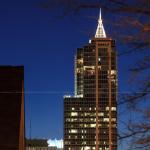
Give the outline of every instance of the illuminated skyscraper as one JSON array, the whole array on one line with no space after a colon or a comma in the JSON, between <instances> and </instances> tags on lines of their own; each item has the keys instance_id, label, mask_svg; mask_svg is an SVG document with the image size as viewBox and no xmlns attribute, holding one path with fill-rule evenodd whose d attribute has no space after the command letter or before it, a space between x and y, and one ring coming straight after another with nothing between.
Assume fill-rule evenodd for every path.
<instances>
[{"instance_id":1,"label":"illuminated skyscraper","mask_svg":"<svg viewBox=\"0 0 150 150\"><path fill-rule=\"evenodd\" d=\"M95 37L91 39L89 43L82 48L77 48L77 53L75 57L75 96L65 96L64 99L64 150L117 150L117 106L116 102L117 96L117 76L116 59L115 42L112 38L107 38L103 25L100 12L98 23L98 26L96 32Z\"/></svg>"},{"instance_id":2,"label":"illuminated skyscraper","mask_svg":"<svg viewBox=\"0 0 150 150\"><path fill-rule=\"evenodd\" d=\"M18 67L10 66L0 66L0 150L25 150L25 136L24 117L24 67L22 66L16 66Z\"/></svg>"}]
</instances>

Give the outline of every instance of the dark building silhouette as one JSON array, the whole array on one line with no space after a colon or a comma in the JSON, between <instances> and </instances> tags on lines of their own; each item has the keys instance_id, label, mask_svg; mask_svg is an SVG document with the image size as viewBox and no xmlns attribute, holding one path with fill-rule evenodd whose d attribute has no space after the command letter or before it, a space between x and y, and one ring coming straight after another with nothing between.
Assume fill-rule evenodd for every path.
<instances>
[{"instance_id":1,"label":"dark building silhouette","mask_svg":"<svg viewBox=\"0 0 150 150\"><path fill-rule=\"evenodd\" d=\"M97 30L94 38L91 39L88 44L83 47L77 49L77 53L75 57L75 96L65 96L64 99L64 149L67 150L117 150L117 106L116 102L117 96L117 74L116 61L115 40L106 37L105 31L102 22L101 15L100 13Z\"/></svg>"},{"instance_id":2,"label":"dark building silhouette","mask_svg":"<svg viewBox=\"0 0 150 150\"><path fill-rule=\"evenodd\" d=\"M26 139L26 147L48 147L47 139Z\"/></svg>"},{"instance_id":3,"label":"dark building silhouette","mask_svg":"<svg viewBox=\"0 0 150 150\"><path fill-rule=\"evenodd\" d=\"M27 139L26 142L26 150L64 150L60 148L58 148L55 146L48 146L47 140L45 139L30 139L32 140Z\"/></svg>"},{"instance_id":4,"label":"dark building silhouette","mask_svg":"<svg viewBox=\"0 0 150 150\"><path fill-rule=\"evenodd\" d=\"M26 139L26 150L49 150L48 146L47 139Z\"/></svg>"},{"instance_id":5,"label":"dark building silhouette","mask_svg":"<svg viewBox=\"0 0 150 150\"><path fill-rule=\"evenodd\" d=\"M17 67L11 66L0 66L0 150L25 150L24 140L25 136L24 117L24 67L22 66L15 66Z\"/></svg>"}]
</instances>

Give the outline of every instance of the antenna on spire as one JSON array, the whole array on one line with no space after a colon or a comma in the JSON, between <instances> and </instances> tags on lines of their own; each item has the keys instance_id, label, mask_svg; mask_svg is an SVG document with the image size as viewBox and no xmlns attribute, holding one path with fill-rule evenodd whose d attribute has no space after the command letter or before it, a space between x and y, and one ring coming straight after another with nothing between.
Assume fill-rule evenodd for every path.
<instances>
[{"instance_id":1,"label":"antenna on spire","mask_svg":"<svg viewBox=\"0 0 150 150\"><path fill-rule=\"evenodd\" d=\"M101 18L101 9L100 7L99 18L100 20Z\"/></svg>"},{"instance_id":2,"label":"antenna on spire","mask_svg":"<svg viewBox=\"0 0 150 150\"><path fill-rule=\"evenodd\" d=\"M101 14L101 7L100 9L99 16L97 30L96 31L95 38L106 38L106 34L103 26Z\"/></svg>"}]
</instances>

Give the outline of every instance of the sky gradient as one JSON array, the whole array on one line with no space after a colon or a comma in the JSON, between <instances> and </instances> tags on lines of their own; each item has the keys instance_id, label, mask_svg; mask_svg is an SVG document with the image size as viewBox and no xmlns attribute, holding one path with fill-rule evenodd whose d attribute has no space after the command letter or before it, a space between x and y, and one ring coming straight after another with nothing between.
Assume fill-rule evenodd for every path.
<instances>
[{"instance_id":1,"label":"sky gradient","mask_svg":"<svg viewBox=\"0 0 150 150\"><path fill-rule=\"evenodd\" d=\"M58 139L63 138L63 95L68 94L73 94L74 86L74 55L76 51L76 48L81 47L88 43L89 39L91 38L89 32L95 34L97 23L97 19L99 14L99 10L91 10L87 13L80 15L81 14L72 15L67 17L59 18L55 12L42 9L38 5L38 0L32 0L20 1L18 0L6 0L0 2L0 65L24 65L25 69L25 93L26 127L26 136L29 137L31 132L32 138L56 138ZM128 78L128 67L131 61L132 55L129 56L123 56L118 58L119 84L119 91L126 92L128 88L127 82ZM105 31L111 35L111 24L106 23L104 21ZM117 44L117 45L117 50L127 48ZM102 16L103 20L108 17L102 12ZM96 17L94 19L89 18L89 14ZM31 121L31 129L30 126L30 119Z\"/></svg>"}]
</instances>

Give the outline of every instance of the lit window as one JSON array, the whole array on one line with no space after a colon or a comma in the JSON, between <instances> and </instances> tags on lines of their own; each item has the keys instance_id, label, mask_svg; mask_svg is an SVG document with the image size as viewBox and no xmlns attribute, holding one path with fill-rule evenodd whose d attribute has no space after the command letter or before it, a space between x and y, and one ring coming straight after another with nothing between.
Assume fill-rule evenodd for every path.
<instances>
[{"instance_id":1,"label":"lit window","mask_svg":"<svg viewBox=\"0 0 150 150\"><path fill-rule=\"evenodd\" d=\"M78 116L78 113L76 112L71 112L71 116Z\"/></svg>"},{"instance_id":2,"label":"lit window","mask_svg":"<svg viewBox=\"0 0 150 150\"><path fill-rule=\"evenodd\" d=\"M87 146L86 145L85 150L91 150L91 147Z\"/></svg>"},{"instance_id":3,"label":"lit window","mask_svg":"<svg viewBox=\"0 0 150 150\"><path fill-rule=\"evenodd\" d=\"M86 144L86 141L83 141L82 144Z\"/></svg>"},{"instance_id":4,"label":"lit window","mask_svg":"<svg viewBox=\"0 0 150 150\"><path fill-rule=\"evenodd\" d=\"M116 111L116 107L112 107L111 109L112 111Z\"/></svg>"},{"instance_id":5,"label":"lit window","mask_svg":"<svg viewBox=\"0 0 150 150\"><path fill-rule=\"evenodd\" d=\"M79 68L77 68L76 71L78 73L80 73L81 72Z\"/></svg>"},{"instance_id":6,"label":"lit window","mask_svg":"<svg viewBox=\"0 0 150 150\"><path fill-rule=\"evenodd\" d=\"M101 124L97 125L100 127L103 125Z\"/></svg>"},{"instance_id":7,"label":"lit window","mask_svg":"<svg viewBox=\"0 0 150 150\"><path fill-rule=\"evenodd\" d=\"M99 116L104 116L104 113L99 113Z\"/></svg>"},{"instance_id":8,"label":"lit window","mask_svg":"<svg viewBox=\"0 0 150 150\"><path fill-rule=\"evenodd\" d=\"M109 122L109 118L103 118L104 123L105 122Z\"/></svg>"},{"instance_id":9,"label":"lit window","mask_svg":"<svg viewBox=\"0 0 150 150\"><path fill-rule=\"evenodd\" d=\"M77 130L75 129L71 129L71 133L77 133Z\"/></svg>"},{"instance_id":10,"label":"lit window","mask_svg":"<svg viewBox=\"0 0 150 150\"><path fill-rule=\"evenodd\" d=\"M89 69L95 69L95 66L84 66L84 70Z\"/></svg>"},{"instance_id":11,"label":"lit window","mask_svg":"<svg viewBox=\"0 0 150 150\"><path fill-rule=\"evenodd\" d=\"M113 124L112 127L116 128L118 126L115 124Z\"/></svg>"},{"instance_id":12,"label":"lit window","mask_svg":"<svg viewBox=\"0 0 150 150\"><path fill-rule=\"evenodd\" d=\"M116 118L111 118L111 121L116 122Z\"/></svg>"},{"instance_id":13,"label":"lit window","mask_svg":"<svg viewBox=\"0 0 150 150\"><path fill-rule=\"evenodd\" d=\"M82 64L83 62L83 58L77 60L79 64Z\"/></svg>"},{"instance_id":14,"label":"lit window","mask_svg":"<svg viewBox=\"0 0 150 150\"><path fill-rule=\"evenodd\" d=\"M116 107L111 107L111 111L116 111ZM109 107L106 107L106 111L109 111Z\"/></svg>"},{"instance_id":15,"label":"lit window","mask_svg":"<svg viewBox=\"0 0 150 150\"><path fill-rule=\"evenodd\" d=\"M109 107L106 107L106 111L109 111Z\"/></svg>"},{"instance_id":16,"label":"lit window","mask_svg":"<svg viewBox=\"0 0 150 150\"><path fill-rule=\"evenodd\" d=\"M96 124L90 124L90 127L96 127Z\"/></svg>"},{"instance_id":17,"label":"lit window","mask_svg":"<svg viewBox=\"0 0 150 150\"><path fill-rule=\"evenodd\" d=\"M71 119L71 122L77 121L77 118L73 118L75 119Z\"/></svg>"},{"instance_id":18,"label":"lit window","mask_svg":"<svg viewBox=\"0 0 150 150\"><path fill-rule=\"evenodd\" d=\"M111 75L115 75L116 74L116 70L111 70Z\"/></svg>"}]
</instances>

